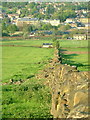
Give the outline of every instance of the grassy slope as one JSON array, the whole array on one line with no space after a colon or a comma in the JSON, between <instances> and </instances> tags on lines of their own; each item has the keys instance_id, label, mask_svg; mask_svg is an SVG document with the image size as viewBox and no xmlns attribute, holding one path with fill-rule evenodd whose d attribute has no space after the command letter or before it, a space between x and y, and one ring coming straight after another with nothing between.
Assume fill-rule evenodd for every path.
<instances>
[{"instance_id":1,"label":"grassy slope","mask_svg":"<svg viewBox=\"0 0 90 120\"><path fill-rule=\"evenodd\" d=\"M88 65L88 54L83 53L85 54L76 54L78 53L74 54L70 53L72 54L62 54L63 59L64 57L63 61L64 65L66 63L72 65L74 65L78 67L78 70L83 71L88 71L90 65ZM66 51L70 51L73 52L71 51L76 52L88 52L88 41L84 40L60 40L60 43L62 48L60 49L65 48L62 50ZM77 48L80 47L82 48Z\"/></svg>"},{"instance_id":2,"label":"grassy slope","mask_svg":"<svg viewBox=\"0 0 90 120\"><path fill-rule=\"evenodd\" d=\"M69 47L74 48L77 47L75 48L80 47L88 47L88 41L86 40L60 40L60 43L61 47Z\"/></svg>"},{"instance_id":3,"label":"grassy slope","mask_svg":"<svg viewBox=\"0 0 90 120\"><path fill-rule=\"evenodd\" d=\"M3 106L3 118L49 118L51 117L50 112L51 100L51 96L49 91L47 87L45 86L40 82L35 79L31 79L31 80L26 82L21 85L9 85L9 86L7 85L3 87L3 102L2 100Z\"/></svg>"},{"instance_id":4,"label":"grassy slope","mask_svg":"<svg viewBox=\"0 0 90 120\"><path fill-rule=\"evenodd\" d=\"M21 77L22 79L26 79L27 78L31 76L29 75L34 75L37 71L43 67L43 64L44 66L46 62L47 64L47 59L48 61L51 57L52 59L53 53L53 49L36 48L31 47L3 47L3 54L2 58L3 64L2 71L3 69L3 81L6 82L15 75L17 75ZM41 64L38 64L38 62L41 62Z\"/></svg>"},{"instance_id":5,"label":"grassy slope","mask_svg":"<svg viewBox=\"0 0 90 120\"><path fill-rule=\"evenodd\" d=\"M29 78L30 79L20 85L7 85L3 86L3 118L46 118L50 118L51 116L49 112L50 110L51 96L47 87L43 85L43 81L45 80L38 80L32 76L39 71L37 70L43 69L44 65L48 62L46 61L52 57L53 57L53 49L36 48L26 47L3 47L3 80L4 82L8 82L10 78L14 78L14 80L19 80L20 78L25 79ZM86 70L87 68L87 66L82 66L82 64L83 64L87 65L88 61L87 60L87 54L72 54L70 55L63 55L64 58L63 63L68 63L72 65L74 64L78 66L79 69ZM60 42L61 46L65 48L66 49L64 50L75 51L87 51L87 48L72 48L75 47L87 47L87 41L68 41L60 40ZM43 42L48 42L47 38L46 40L42 40L38 41L39 40L34 40L20 41L22 40L16 41L4 41L3 44L7 44L26 45L42 45ZM36 64L39 62L41 62L40 64ZM66 48L67 47L72 47L70 48Z\"/></svg>"},{"instance_id":6,"label":"grassy slope","mask_svg":"<svg viewBox=\"0 0 90 120\"><path fill-rule=\"evenodd\" d=\"M3 52L3 58L2 56L3 64L3 82L9 82L10 78L13 78L15 82L16 81L19 81L17 80L22 79L26 81L20 85L14 85L16 84L8 85L4 85L3 88L3 102L2 100L3 108L3 118L45 118L49 118L51 117L50 112L51 100L51 96L49 90L46 86L43 85L44 80L37 80L34 76L39 70L43 69L44 65L48 63L48 60L52 58L53 56L53 49L36 48L32 47L4 47L2 48ZM26 41L23 42L26 43ZM39 61L39 65L38 63ZM40 41L39 42L40 44Z\"/></svg>"},{"instance_id":7,"label":"grassy slope","mask_svg":"<svg viewBox=\"0 0 90 120\"><path fill-rule=\"evenodd\" d=\"M5 45L21 45L28 46L37 45L42 46L42 42L43 43L51 42L51 38L40 38L40 40L38 39L33 38L31 39L23 40L19 38L17 41L17 39L13 39L9 40L10 39L6 40L8 39L3 39L3 40L2 44Z\"/></svg>"}]
</instances>

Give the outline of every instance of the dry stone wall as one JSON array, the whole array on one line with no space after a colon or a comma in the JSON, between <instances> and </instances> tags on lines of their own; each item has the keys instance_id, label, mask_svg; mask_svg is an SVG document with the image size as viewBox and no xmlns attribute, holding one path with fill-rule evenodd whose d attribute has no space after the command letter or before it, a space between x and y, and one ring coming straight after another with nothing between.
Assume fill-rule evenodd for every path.
<instances>
[{"instance_id":1,"label":"dry stone wall","mask_svg":"<svg viewBox=\"0 0 90 120\"><path fill-rule=\"evenodd\" d=\"M81 72L77 70L77 67L68 65L66 64L61 64L58 59L59 59L58 52L58 50L55 50L54 56L56 57L51 61L50 62L40 75L36 76L39 78L44 77L46 80L45 84L49 86L51 90L52 98L51 114L53 115L53 118L72 118L89 118L89 109L88 92L90 87L89 84L89 72Z\"/></svg>"}]
</instances>

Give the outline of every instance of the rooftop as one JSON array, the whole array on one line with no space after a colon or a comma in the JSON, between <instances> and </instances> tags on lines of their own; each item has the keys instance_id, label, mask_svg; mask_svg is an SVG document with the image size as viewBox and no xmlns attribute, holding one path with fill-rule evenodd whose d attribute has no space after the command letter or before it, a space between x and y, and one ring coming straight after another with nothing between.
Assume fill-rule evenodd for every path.
<instances>
[{"instance_id":1,"label":"rooftop","mask_svg":"<svg viewBox=\"0 0 90 120\"><path fill-rule=\"evenodd\" d=\"M37 18L19 18L18 21L37 21L39 19Z\"/></svg>"},{"instance_id":2,"label":"rooftop","mask_svg":"<svg viewBox=\"0 0 90 120\"><path fill-rule=\"evenodd\" d=\"M43 45L52 45L52 43L43 43Z\"/></svg>"}]
</instances>

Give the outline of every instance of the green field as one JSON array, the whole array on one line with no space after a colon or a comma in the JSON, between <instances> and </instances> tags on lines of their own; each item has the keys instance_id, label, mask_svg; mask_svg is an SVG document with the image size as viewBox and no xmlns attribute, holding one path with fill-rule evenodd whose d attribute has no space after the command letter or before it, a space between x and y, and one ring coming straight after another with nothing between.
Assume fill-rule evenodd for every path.
<instances>
[{"instance_id":1,"label":"green field","mask_svg":"<svg viewBox=\"0 0 90 120\"><path fill-rule=\"evenodd\" d=\"M43 84L46 81L43 79L39 80L35 78L35 74L39 73L45 66L51 58L53 58L54 49L53 48L49 48L29 47L32 46L42 46L42 43L50 42L51 44L51 38L48 39L46 38L39 40L32 39L28 40L5 40L1 43L4 45L18 45L16 46L3 46L2 49L2 78L3 78L2 82L3 84L6 83L6 85L3 85L2 89L3 97L2 101L3 107L2 106L3 112L3 118L48 118L52 117L50 113L51 100L51 96L49 88ZM79 70L83 71L87 71L89 66L88 63L88 54L75 54L77 53L71 54L66 54L60 53L60 54L63 58L63 64L67 63L68 64L77 66ZM60 42L60 47L61 45L60 51L78 52L82 51L83 52L87 52L88 50L88 41L82 41L64 40L59 40ZM13 79L14 83L16 83L21 80L24 81L20 84L8 84L10 81L10 79Z\"/></svg>"},{"instance_id":2,"label":"green field","mask_svg":"<svg viewBox=\"0 0 90 120\"><path fill-rule=\"evenodd\" d=\"M88 45L88 40L59 40L60 42L61 47L65 47L74 48L72 49L79 47L86 47L87 49Z\"/></svg>"},{"instance_id":3,"label":"green field","mask_svg":"<svg viewBox=\"0 0 90 120\"><path fill-rule=\"evenodd\" d=\"M13 41L11 40L9 41L4 41L3 40L2 45L19 45L30 46L34 45L35 46L42 46L42 43L50 41L51 40L25 40L27 41L22 40L18 40L14 41L13 39Z\"/></svg>"},{"instance_id":4,"label":"green field","mask_svg":"<svg viewBox=\"0 0 90 120\"><path fill-rule=\"evenodd\" d=\"M90 66L88 60L88 48L89 50L88 44L88 40L60 40L60 44L61 46L60 51L64 51L67 52L64 54L62 53L59 54L61 55L63 59L62 58L62 63L65 64L73 65L77 66L78 70L83 71L88 71ZM68 53L70 54L65 54L67 53L70 52Z\"/></svg>"},{"instance_id":5,"label":"green field","mask_svg":"<svg viewBox=\"0 0 90 120\"><path fill-rule=\"evenodd\" d=\"M18 78L25 79L26 79L30 77L36 75L34 74L38 72L38 70L42 69L42 68L47 62L47 61L51 59L53 55L53 49L36 48L32 47L4 47L2 48L3 52L2 58L3 64L2 63L3 76L2 74L3 78L3 82L8 82L9 79L15 77L15 76L18 77L14 79L20 79ZM40 65L39 63L40 61Z\"/></svg>"},{"instance_id":6,"label":"green field","mask_svg":"<svg viewBox=\"0 0 90 120\"><path fill-rule=\"evenodd\" d=\"M3 46L2 49L2 62L3 60L2 69L2 73L3 83L6 83L6 85L3 85L2 94L3 92L3 98L2 102L3 106L3 118L45 118L43 117L48 118L52 117L50 114L51 98L50 91L48 90L50 89L43 85L43 84L45 80L38 80L35 78L35 74L39 73L39 70L42 70L44 67L53 56L53 51L55 50L48 48L50 49L30 47L26 47L20 46L22 47ZM17 84L7 84L11 81L9 80L12 79L14 80L14 83L20 81L20 78L23 82L21 85ZM31 45L33 41L24 41L24 45L30 45L31 42ZM42 44L42 41L39 41L38 45ZM14 42L18 44L18 41L14 41ZM8 44L12 41L8 41L7 44ZM20 43L23 43L21 40ZM35 45L34 43L33 45Z\"/></svg>"}]
</instances>

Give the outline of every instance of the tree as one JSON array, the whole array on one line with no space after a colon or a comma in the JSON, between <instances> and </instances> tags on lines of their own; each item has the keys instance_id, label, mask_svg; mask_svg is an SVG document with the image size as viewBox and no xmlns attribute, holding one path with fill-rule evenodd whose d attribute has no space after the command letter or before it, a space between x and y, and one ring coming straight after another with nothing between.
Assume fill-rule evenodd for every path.
<instances>
[{"instance_id":1,"label":"tree","mask_svg":"<svg viewBox=\"0 0 90 120\"><path fill-rule=\"evenodd\" d=\"M1 21L7 24L9 24L11 22L10 18L6 17Z\"/></svg>"},{"instance_id":2,"label":"tree","mask_svg":"<svg viewBox=\"0 0 90 120\"><path fill-rule=\"evenodd\" d=\"M17 26L12 24L11 24L7 26L7 29L10 34L11 36L12 34L13 33L18 30Z\"/></svg>"},{"instance_id":3,"label":"tree","mask_svg":"<svg viewBox=\"0 0 90 120\"><path fill-rule=\"evenodd\" d=\"M53 14L55 10L56 9L52 6L54 5L48 5L46 10L46 14Z\"/></svg>"},{"instance_id":4,"label":"tree","mask_svg":"<svg viewBox=\"0 0 90 120\"><path fill-rule=\"evenodd\" d=\"M2 23L2 36L9 36L8 33L8 32L7 28L6 23Z\"/></svg>"},{"instance_id":5,"label":"tree","mask_svg":"<svg viewBox=\"0 0 90 120\"><path fill-rule=\"evenodd\" d=\"M55 35L52 36L52 41L55 42L57 41L57 37L56 39Z\"/></svg>"},{"instance_id":6,"label":"tree","mask_svg":"<svg viewBox=\"0 0 90 120\"><path fill-rule=\"evenodd\" d=\"M67 34L65 34L61 37L64 39L66 39L71 36Z\"/></svg>"},{"instance_id":7,"label":"tree","mask_svg":"<svg viewBox=\"0 0 90 120\"><path fill-rule=\"evenodd\" d=\"M35 7L31 9L30 14L33 15L37 13L38 13L38 9Z\"/></svg>"},{"instance_id":8,"label":"tree","mask_svg":"<svg viewBox=\"0 0 90 120\"><path fill-rule=\"evenodd\" d=\"M52 25L49 23L45 24L42 26L43 31L44 30L48 30L52 29Z\"/></svg>"},{"instance_id":9,"label":"tree","mask_svg":"<svg viewBox=\"0 0 90 120\"><path fill-rule=\"evenodd\" d=\"M28 32L29 33L33 30L33 26L32 25L28 25L26 23L23 27L23 32Z\"/></svg>"},{"instance_id":10,"label":"tree","mask_svg":"<svg viewBox=\"0 0 90 120\"><path fill-rule=\"evenodd\" d=\"M53 41L53 46L57 49L61 48L60 47L60 46L59 42L55 36L54 34L52 41Z\"/></svg>"},{"instance_id":11,"label":"tree","mask_svg":"<svg viewBox=\"0 0 90 120\"><path fill-rule=\"evenodd\" d=\"M27 6L31 8L31 9L35 7L36 3L34 2L32 2Z\"/></svg>"},{"instance_id":12,"label":"tree","mask_svg":"<svg viewBox=\"0 0 90 120\"><path fill-rule=\"evenodd\" d=\"M28 38L28 32L26 32L24 33L23 34L24 39Z\"/></svg>"},{"instance_id":13,"label":"tree","mask_svg":"<svg viewBox=\"0 0 90 120\"><path fill-rule=\"evenodd\" d=\"M29 33L33 30L33 26L31 25L24 25L23 28L23 37L26 38L27 38Z\"/></svg>"},{"instance_id":14,"label":"tree","mask_svg":"<svg viewBox=\"0 0 90 120\"><path fill-rule=\"evenodd\" d=\"M2 33L4 29L5 31L6 29L6 24L4 23L2 23Z\"/></svg>"},{"instance_id":15,"label":"tree","mask_svg":"<svg viewBox=\"0 0 90 120\"><path fill-rule=\"evenodd\" d=\"M68 30L72 27L68 24L66 25L59 26L61 27L57 29L60 29L58 30L64 31Z\"/></svg>"},{"instance_id":16,"label":"tree","mask_svg":"<svg viewBox=\"0 0 90 120\"><path fill-rule=\"evenodd\" d=\"M39 13L36 13L32 16L35 18L37 18L42 19L46 16L42 14L38 12Z\"/></svg>"},{"instance_id":17,"label":"tree","mask_svg":"<svg viewBox=\"0 0 90 120\"><path fill-rule=\"evenodd\" d=\"M45 14L45 18L44 16L45 19L50 19L51 16L49 14Z\"/></svg>"},{"instance_id":18,"label":"tree","mask_svg":"<svg viewBox=\"0 0 90 120\"><path fill-rule=\"evenodd\" d=\"M25 8L21 10L21 12L20 17L24 17L29 15L29 13L28 9Z\"/></svg>"},{"instance_id":19,"label":"tree","mask_svg":"<svg viewBox=\"0 0 90 120\"><path fill-rule=\"evenodd\" d=\"M55 46L56 44L56 48L59 49L60 47L59 41L57 39Z\"/></svg>"},{"instance_id":20,"label":"tree","mask_svg":"<svg viewBox=\"0 0 90 120\"><path fill-rule=\"evenodd\" d=\"M70 32L71 36L73 34L86 34L86 31L82 29L81 30L75 29L75 30Z\"/></svg>"}]
</instances>

